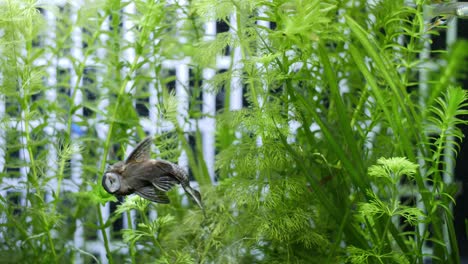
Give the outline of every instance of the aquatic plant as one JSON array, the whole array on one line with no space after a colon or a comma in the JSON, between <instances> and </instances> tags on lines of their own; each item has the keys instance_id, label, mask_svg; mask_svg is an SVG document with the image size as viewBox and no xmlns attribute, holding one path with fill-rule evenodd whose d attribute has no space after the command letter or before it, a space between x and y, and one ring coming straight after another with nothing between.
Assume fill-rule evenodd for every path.
<instances>
[{"instance_id":1,"label":"aquatic plant","mask_svg":"<svg viewBox=\"0 0 468 264\"><path fill-rule=\"evenodd\" d=\"M214 0L180 1L115 0L71 2L57 6L30 0L0 2L0 70L1 74L0 107L0 183L0 256L13 262L63 263L72 260L77 262L140 263L423 263L426 258L435 263L460 263L451 210L457 189L453 181L453 163L463 136L459 126L465 123L467 93L459 87L456 77L463 73L468 51L468 43L460 40L445 50L428 51L431 34L437 34L437 28L429 30L423 16L424 0L407 6L404 1L384 0L372 5L366 1L276 1L218 1ZM135 196L118 199L102 190L101 179L107 165L123 159L131 148L149 133L156 137L153 157L178 162L188 170L202 193L205 211L200 210L177 188L170 192L171 205L156 204ZM105 255L97 256L96 245L105 247ZM207 34L209 26L219 27L218 34ZM207 149L204 143L210 140L213 148Z\"/></svg>"}]
</instances>

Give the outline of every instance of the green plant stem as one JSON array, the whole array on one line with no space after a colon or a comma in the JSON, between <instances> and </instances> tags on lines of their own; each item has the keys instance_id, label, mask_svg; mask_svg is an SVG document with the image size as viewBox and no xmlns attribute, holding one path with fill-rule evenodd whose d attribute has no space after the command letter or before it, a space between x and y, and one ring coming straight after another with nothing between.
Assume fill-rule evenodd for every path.
<instances>
[{"instance_id":1,"label":"green plant stem","mask_svg":"<svg viewBox=\"0 0 468 264\"><path fill-rule=\"evenodd\" d=\"M417 39L415 36L420 36L420 33L418 32L419 24L417 20L421 19L421 17L419 16L415 16L413 22L411 26L412 27L411 32L417 32L414 34L409 34L409 40L407 45L407 49L405 49L406 53L406 57L405 64L408 64L408 62L413 61L415 56L417 56L417 54L421 51L418 51L416 47L416 43L415 43ZM407 68L403 75L402 76L402 82L404 85L408 85L410 77L411 72L412 74L411 68ZM418 14L422 14L422 5L417 5L417 12Z\"/></svg>"},{"instance_id":2,"label":"green plant stem","mask_svg":"<svg viewBox=\"0 0 468 264\"><path fill-rule=\"evenodd\" d=\"M385 225L384 229L379 240L380 245L379 246L379 250L380 250L384 249L384 245L387 244L388 244L388 233L389 227L392 223L391 222L391 216L389 216L387 220L386 218Z\"/></svg>"},{"instance_id":3,"label":"green plant stem","mask_svg":"<svg viewBox=\"0 0 468 264\"><path fill-rule=\"evenodd\" d=\"M54 211L56 210L58 201L59 199L61 188L61 184L63 180L66 161L66 160L62 158L60 161L59 170L57 176L58 177L57 182L57 186L55 195L54 206Z\"/></svg>"},{"instance_id":4,"label":"green plant stem","mask_svg":"<svg viewBox=\"0 0 468 264\"><path fill-rule=\"evenodd\" d=\"M38 178L37 167L33 151L31 146L33 145L31 142L31 135L28 118L30 114L29 109L29 104L30 98L28 93L26 90L27 84L24 84L24 79L20 78L21 74L18 64L16 64L15 67L20 84L18 85L21 87L22 95L22 110L24 117L23 122L23 126L26 139L26 143L29 159L30 165L29 167L32 173L33 179L31 180L28 173L28 181L33 183L36 190L36 194L41 204L37 205L33 205L31 201L31 206L37 206L41 209L43 206L41 189L38 182ZM32 46L31 40L33 35L31 29L31 25L32 21L29 21L30 23L27 29L29 41L26 42L26 58L25 63L30 62L30 58ZM57 258L54 245L48 224L47 223L46 234L47 238L54 262L57 263ZM14 21L12 15L13 13L11 1L9 0L8 3L9 13L10 17L10 21ZM13 57L14 56L15 62L19 62L18 57L17 51L14 47ZM28 186L27 199L29 199L29 184ZM45 218L44 221L48 221Z\"/></svg>"},{"instance_id":5,"label":"green plant stem","mask_svg":"<svg viewBox=\"0 0 468 264\"><path fill-rule=\"evenodd\" d=\"M135 248L134 243L130 243L129 247L130 255L132 263L138 263L136 262L135 253ZM132 219L131 218L130 211L127 211L126 215L127 219L128 228L131 229L133 229Z\"/></svg>"},{"instance_id":6,"label":"green plant stem","mask_svg":"<svg viewBox=\"0 0 468 264\"><path fill-rule=\"evenodd\" d=\"M380 56L375 49L373 42L369 41L367 34L355 21L347 17L348 24L367 52L370 57L375 60L377 69L381 71L395 95L397 100L393 102L391 109L385 105L387 105L378 85L375 79L363 62L363 57L358 49L353 45L350 46L350 51L358 67L367 80L378 103L390 123L390 127L398 132L402 141L403 151L406 156L411 160L416 160L415 152L410 141L410 137L405 134L409 131L416 136L414 138L420 142L424 142L421 135L418 136L423 129L419 130L420 124L417 120L412 104L405 104L406 97L404 101L400 94L404 92L398 89L397 78L392 77L392 70L387 67L385 58ZM416 174L415 180L422 198L425 209L429 211L432 206L430 194L426 190L424 180L420 174ZM415 120L418 125L413 127L409 130L403 129L400 118L396 118L400 115L397 109L398 104L409 122L409 120ZM418 148L424 156L427 156L423 144L417 144ZM398 236L394 236L400 246L404 246L404 244ZM404 109L410 108L411 115Z\"/></svg>"},{"instance_id":7,"label":"green plant stem","mask_svg":"<svg viewBox=\"0 0 468 264\"><path fill-rule=\"evenodd\" d=\"M109 240L106 233L103 219L102 214L102 212L100 204L98 204L97 206L96 204L98 214L99 228L101 231L106 252L106 255L108 259L111 264L113 263L112 252L109 245Z\"/></svg>"},{"instance_id":8,"label":"green plant stem","mask_svg":"<svg viewBox=\"0 0 468 264\"><path fill-rule=\"evenodd\" d=\"M241 53L242 61L247 61L247 56L252 52L250 52L248 43L244 40L243 31L243 26L242 19L241 10L240 6L236 3L234 3L236 7L236 31L239 41L241 44ZM255 82L254 82L252 77L250 76L249 75L248 80L249 86L253 103L255 107L259 108L260 106L258 100L259 99L257 94ZM252 69L255 65L251 65ZM248 71L246 70L246 72L250 72ZM253 72L253 70L250 71Z\"/></svg>"},{"instance_id":9,"label":"green plant stem","mask_svg":"<svg viewBox=\"0 0 468 264\"><path fill-rule=\"evenodd\" d=\"M122 84L121 84L117 99L112 115L107 134L107 137L104 146L104 150L103 157L101 161L100 172L104 172L106 166L108 153L111 143L110 143L113 130L113 126L117 116L118 109L120 105L122 99L121 98L124 93L126 85L128 84L129 78L125 78ZM97 205L98 212L99 218L99 222L101 226L101 230L105 245L105 247L109 263L113 263L112 256L106 232L105 233L104 223L101 210L100 205ZM138 56L136 56L133 66L137 60Z\"/></svg>"},{"instance_id":10,"label":"green plant stem","mask_svg":"<svg viewBox=\"0 0 468 264\"><path fill-rule=\"evenodd\" d=\"M379 262L379 263L384 264L384 263L381 258L382 257L377 257L377 258Z\"/></svg>"},{"instance_id":11,"label":"green plant stem","mask_svg":"<svg viewBox=\"0 0 468 264\"><path fill-rule=\"evenodd\" d=\"M350 127L353 128L355 127L356 121L365 103L368 98L368 94L369 94L367 85L365 86L360 97L358 104L355 109L352 116L350 124Z\"/></svg>"},{"instance_id":12,"label":"green plant stem","mask_svg":"<svg viewBox=\"0 0 468 264\"><path fill-rule=\"evenodd\" d=\"M106 167L108 152L111 144L110 142L113 129L113 125L117 116L118 107L119 107L122 95L128 82L128 78L125 78L121 86L118 96L117 101L114 108L111 121L109 125L106 141L105 141L103 157L101 161L100 171L104 172ZM105 248L109 259L109 263L113 264L113 261L108 241L106 231L105 233L104 223L101 210L99 203L97 206L99 218L99 222L101 226L101 230L105 245Z\"/></svg>"},{"instance_id":13,"label":"green plant stem","mask_svg":"<svg viewBox=\"0 0 468 264\"><path fill-rule=\"evenodd\" d=\"M75 82L73 86L73 92L71 98L72 105L71 103L69 110L66 131L67 131L66 135L68 136L65 140L64 145L67 146L70 141L71 133L72 119L74 112L77 108L73 104L77 95L84 72L84 71L88 57L93 53L93 49L88 48L84 54L82 62L80 62L75 73L77 74ZM109 263L113 264L112 255L110 250L108 238L104 228L103 227L104 224L101 210L100 205L97 205L98 219L106 251L109 261ZM60 194L61 186L64 176L66 160L62 159L59 167L57 184L56 193L56 198L54 202L54 210L56 209L58 201L58 197ZM90 43L94 43L97 39L102 33L101 31L97 30L93 33ZM103 16L99 22L99 27L101 27L107 17Z\"/></svg>"},{"instance_id":14,"label":"green plant stem","mask_svg":"<svg viewBox=\"0 0 468 264\"><path fill-rule=\"evenodd\" d=\"M440 186L444 184L440 170L437 168L441 163L440 159L443 155L444 148L444 144L446 141L447 134L446 133L447 129L443 129L440 134L438 141L436 152L434 153L433 157L436 157L432 164L433 169L434 173L433 180L433 190L432 188L433 197L437 197L440 196ZM447 220L446 212L444 210L440 210L440 208L429 208L432 210L429 212L438 214L438 217L433 219L433 231L435 234L436 238L443 240L444 239L443 230L444 226L450 225L449 221L444 224L442 219ZM437 257L439 252L442 252L449 259L449 254L446 246L442 246L435 242L434 247L434 252ZM442 260L443 260L443 256L439 256ZM437 204L436 202L432 204ZM439 215L442 214L442 216Z\"/></svg>"},{"instance_id":15,"label":"green plant stem","mask_svg":"<svg viewBox=\"0 0 468 264\"><path fill-rule=\"evenodd\" d=\"M335 253L339 246L342 241L342 237L344 234L345 225L348 224L349 219L351 212L351 210L345 210L345 214L343 217L338 230L336 233L337 234L335 240L335 241L332 245L330 253L328 255L327 262L325 263L332 263L331 261L332 259L335 255Z\"/></svg>"},{"instance_id":16,"label":"green plant stem","mask_svg":"<svg viewBox=\"0 0 468 264\"><path fill-rule=\"evenodd\" d=\"M142 216L143 222L147 225L145 226L150 227L151 225L151 224L147 216L146 217L146 212L145 210L141 210L140 212L141 218ZM162 249L161 245L158 240L154 233L152 233L151 236L152 239L154 244L162 251Z\"/></svg>"},{"instance_id":17,"label":"green plant stem","mask_svg":"<svg viewBox=\"0 0 468 264\"><path fill-rule=\"evenodd\" d=\"M133 73L137 70L137 65L140 58L140 54L136 54L132 62L131 62L129 70L126 77L122 80L117 97L110 121L105 142L104 147L103 157L101 161L100 170L102 173L105 170L110 146L111 146L111 140L112 138L114 125L117 118L117 114L121 103L122 102L122 98L125 93L125 89L127 86ZM98 205L99 222L101 226L101 230L105 244L106 251L108 255L109 261L112 264L113 260L111 254L107 237L104 226L100 205ZM114 22L115 29L119 29L118 19L115 19Z\"/></svg>"}]
</instances>

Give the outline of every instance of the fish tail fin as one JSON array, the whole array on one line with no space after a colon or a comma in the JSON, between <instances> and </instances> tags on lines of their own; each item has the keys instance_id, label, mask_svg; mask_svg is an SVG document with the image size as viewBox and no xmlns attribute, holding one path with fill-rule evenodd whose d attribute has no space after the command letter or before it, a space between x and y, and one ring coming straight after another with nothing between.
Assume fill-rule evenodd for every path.
<instances>
[{"instance_id":1,"label":"fish tail fin","mask_svg":"<svg viewBox=\"0 0 468 264\"><path fill-rule=\"evenodd\" d=\"M190 186L187 172L181 167L177 164L171 163L174 177L178 180L185 191L185 192L189 194L192 198L198 205L201 209L205 209L204 208L202 204L201 194Z\"/></svg>"},{"instance_id":2,"label":"fish tail fin","mask_svg":"<svg viewBox=\"0 0 468 264\"><path fill-rule=\"evenodd\" d=\"M198 191L194 189L187 183L183 183L181 184L185 191L185 192L189 194L192 198L198 205L201 209L204 209L202 202L201 195Z\"/></svg>"}]
</instances>

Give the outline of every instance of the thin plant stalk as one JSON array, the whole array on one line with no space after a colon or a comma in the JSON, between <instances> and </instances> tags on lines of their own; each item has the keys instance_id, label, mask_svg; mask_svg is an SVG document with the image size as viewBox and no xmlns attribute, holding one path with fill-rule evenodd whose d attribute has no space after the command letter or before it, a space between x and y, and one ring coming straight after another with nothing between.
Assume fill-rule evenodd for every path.
<instances>
[{"instance_id":1,"label":"thin plant stalk","mask_svg":"<svg viewBox=\"0 0 468 264\"><path fill-rule=\"evenodd\" d=\"M140 58L140 54L137 53L134 58L130 65L129 70L127 73L127 77L123 79L118 92L117 97L114 108L113 108L111 117L104 146L103 158L102 158L100 167L100 171L104 171L106 167L107 162L107 158L111 143L115 121L117 117L118 110L119 110L122 99L125 93L125 89L130 81L130 76L133 76L138 68L138 62ZM112 264L113 262L110 252L109 244L105 230L104 225L101 209L99 204L97 208L99 216L99 221L102 234L104 239L104 243L106 250L108 254L109 262ZM117 23L116 28L118 28L118 23L118 19L114 19L114 23ZM145 19L150 19L146 17Z\"/></svg>"},{"instance_id":2,"label":"thin plant stalk","mask_svg":"<svg viewBox=\"0 0 468 264\"><path fill-rule=\"evenodd\" d=\"M26 91L28 83L25 84L23 79L18 78L19 86L21 87L23 103L22 101L23 106L22 113L24 120L22 121L26 140L26 144L29 158L30 165L29 167L32 173L34 186L36 190L36 194L39 199L38 200L42 202L42 193L38 183L38 177L36 161L34 155L32 148L31 137L31 133L28 119L30 115L29 108L29 102L30 98L27 94ZM57 262L57 256L55 250L55 246L50 233L50 228L51 227L47 226L46 231L47 240L51 251L54 262ZM29 58L31 54L32 45L31 41L32 37L31 27L32 21L27 21L29 22L29 26L27 31L28 35L29 41L26 41L26 56ZM10 21L14 21L13 15L12 4L10 0L8 2L9 13L10 17L9 16ZM14 49L13 54L16 62L19 62L17 51L17 49ZM20 70L17 63L15 69L17 72L17 76L21 76ZM27 182L31 182L29 178ZM41 203L38 207L42 207ZM47 220L44 218L45 222Z\"/></svg>"},{"instance_id":3,"label":"thin plant stalk","mask_svg":"<svg viewBox=\"0 0 468 264\"><path fill-rule=\"evenodd\" d=\"M88 48L84 54L83 61L79 63L79 66L76 71L77 77L73 86L73 92L71 96L71 102L74 102L76 97L78 93L79 87L83 76L86 63L93 50ZM59 200L58 197L60 194L61 184L63 180L65 168L66 160L62 158L60 165L59 164L58 178L56 190L56 197L54 203L54 208L56 208ZM70 140L71 136L71 131L73 119L73 114L76 109L73 104L69 107L69 111L66 130L68 132L65 134L69 136L65 140L65 147ZM111 264L113 263L112 259L112 255L110 249L107 234L104 229L101 228L102 234L107 255ZM100 205L97 205L98 219L100 226L104 225L101 208L100 209ZM102 33L101 31L95 31L92 36L90 43L94 43L97 39ZM98 24L101 26L107 18L104 16L102 16Z\"/></svg>"},{"instance_id":4,"label":"thin plant stalk","mask_svg":"<svg viewBox=\"0 0 468 264\"><path fill-rule=\"evenodd\" d=\"M145 225L149 227L151 226L151 224L146 214L146 212L145 210L141 210L140 213L141 216ZM160 248L162 251L162 249L161 245L156 236L159 234L151 234L151 239L152 239L154 244Z\"/></svg>"},{"instance_id":5,"label":"thin plant stalk","mask_svg":"<svg viewBox=\"0 0 468 264\"><path fill-rule=\"evenodd\" d=\"M136 253L134 243L130 243L129 246L130 255L131 259L131 263L137 263L136 260L135 255ZM133 225L132 220L130 213L130 211L126 212L126 214L128 227L129 229L133 229Z\"/></svg>"}]
</instances>

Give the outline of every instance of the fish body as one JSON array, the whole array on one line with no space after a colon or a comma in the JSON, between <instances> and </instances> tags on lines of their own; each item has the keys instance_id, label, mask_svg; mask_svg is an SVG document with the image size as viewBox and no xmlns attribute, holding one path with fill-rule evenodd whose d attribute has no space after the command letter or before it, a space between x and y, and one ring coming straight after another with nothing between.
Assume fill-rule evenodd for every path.
<instances>
[{"instance_id":1,"label":"fish body","mask_svg":"<svg viewBox=\"0 0 468 264\"><path fill-rule=\"evenodd\" d=\"M200 193L191 187L189 182L188 175L185 170L176 164L165 160L150 159L150 150L152 142L152 138L148 137L141 141L124 162L120 161L110 166L104 174L102 181L102 185L107 192L115 195L124 196L129 195L134 193L153 202L166 204L170 202L169 198L166 193L176 184L180 184L188 195L203 209Z\"/></svg>"}]
</instances>

